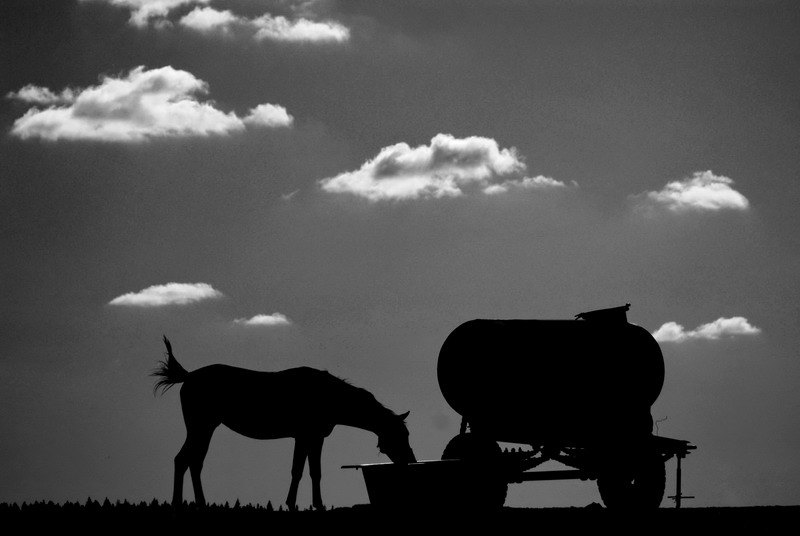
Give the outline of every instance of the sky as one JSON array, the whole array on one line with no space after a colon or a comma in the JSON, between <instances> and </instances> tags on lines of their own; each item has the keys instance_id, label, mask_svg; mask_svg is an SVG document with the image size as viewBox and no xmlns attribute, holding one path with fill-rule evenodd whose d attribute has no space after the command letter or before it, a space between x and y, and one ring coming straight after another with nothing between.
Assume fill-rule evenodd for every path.
<instances>
[{"instance_id":1,"label":"sky","mask_svg":"<svg viewBox=\"0 0 800 536\"><path fill-rule=\"evenodd\" d=\"M411 442L418 459L438 459L461 420L440 395L435 371L439 347L456 325L474 318L571 318L579 312L631 303L628 319L655 334L665 355L666 381L652 412L660 435L692 441L699 448L684 461L683 488L694 506L797 504L800 499L800 284L800 159L800 7L793 1L489 1L5 0L0 12L0 501L115 499L146 500L171 497L173 459L185 435L177 389L153 397L151 371L163 356L162 333L170 338L176 357L189 371L215 362L268 371L306 365L325 369L370 391L397 414L407 411ZM207 500L281 504L289 487L292 440L254 441L220 427L212 440L203 475ZM342 464L386 461L370 432L339 426L324 443L322 492L326 505L343 506L368 502L361 475ZM581 506L601 500L594 483L566 481L512 485L507 504L513 506ZM311 503L307 476L297 498L301 507ZM569 392L569 378L531 378L532 390L540 382L562 382ZM674 460L668 463L667 495L674 493Z\"/></svg>"}]
</instances>

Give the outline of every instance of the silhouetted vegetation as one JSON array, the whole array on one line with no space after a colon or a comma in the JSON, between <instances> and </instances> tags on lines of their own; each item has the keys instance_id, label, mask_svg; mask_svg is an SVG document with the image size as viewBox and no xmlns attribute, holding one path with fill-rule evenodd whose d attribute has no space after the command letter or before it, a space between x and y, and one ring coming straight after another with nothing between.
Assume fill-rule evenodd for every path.
<instances>
[{"instance_id":1,"label":"silhouetted vegetation","mask_svg":"<svg viewBox=\"0 0 800 536\"><path fill-rule=\"evenodd\" d=\"M433 528L490 526L494 529L529 527L538 531L545 529L587 529L633 527L661 532L677 530L716 530L753 528L768 529L799 518L800 506L784 506L733 508L686 508L679 510L663 508L642 513L609 511L596 503L580 508L509 508L478 514L471 510L438 512L426 510L424 516L406 508L402 512L392 513L365 505L325 510L310 510L289 511L284 507L274 508L270 505L210 504L202 508L190 503L178 512L168 503L155 500L139 503L102 501L88 499L84 502L0 504L0 518L6 525L23 523L28 528L61 531L78 528L83 532L97 530L120 532L201 529L205 531L249 527L257 527L271 532L283 530L323 530L342 529L350 532L379 533L387 529L423 530Z\"/></svg>"}]
</instances>

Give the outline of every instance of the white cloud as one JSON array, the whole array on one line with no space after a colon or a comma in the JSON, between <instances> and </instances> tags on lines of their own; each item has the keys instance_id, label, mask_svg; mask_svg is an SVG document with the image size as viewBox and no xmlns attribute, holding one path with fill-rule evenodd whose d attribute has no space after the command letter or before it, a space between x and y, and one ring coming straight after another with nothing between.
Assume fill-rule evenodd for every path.
<instances>
[{"instance_id":1,"label":"white cloud","mask_svg":"<svg viewBox=\"0 0 800 536\"><path fill-rule=\"evenodd\" d=\"M7 98L18 100L34 104L50 104L69 103L74 101L75 95L72 89L66 88L57 94L47 88L28 84L16 92L8 92Z\"/></svg>"},{"instance_id":2,"label":"white cloud","mask_svg":"<svg viewBox=\"0 0 800 536\"><path fill-rule=\"evenodd\" d=\"M250 113L242 120L246 123L260 126L271 127L290 126L293 122L293 118L284 107L278 105L266 104L262 104L250 110Z\"/></svg>"},{"instance_id":3,"label":"white cloud","mask_svg":"<svg viewBox=\"0 0 800 536\"><path fill-rule=\"evenodd\" d=\"M263 126L288 126L292 119L281 106L265 104L257 106L244 119L231 112L224 112L216 108L212 102L202 102L197 97L208 92L208 84L186 71L174 69L170 66L149 70L140 65L120 78L103 77L99 85L80 90L71 90L72 100L61 106L51 106L45 109L32 108L14 122L11 133L23 139L39 137L48 140L89 140L119 142L136 142L152 138L219 135L244 130L247 124ZM46 88L37 88L39 94L46 96L56 94Z\"/></svg>"},{"instance_id":4,"label":"white cloud","mask_svg":"<svg viewBox=\"0 0 800 536\"><path fill-rule=\"evenodd\" d=\"M282 16L272 17L269 13L251 21L258 29L254 37L260 40L267 39L279 41L308 42L343 42L349 40L350 32L348 28L338 23L330 21L317 22L302 18L291 21Z\"/></svg>"},{"instance_id":5,"label":"white cloud","mask_svg":"<svg viewBox=\"0 0 800 536\"><path fill-rule=\"evenodd\" d=\"M138 27L146 27L149 23L154 22L161 24L168 22L166 18L171 11L184 6L200 4L207 4L212 0L80 0L84 2L103 2L120 7L129 8L131 15L128 23Z\"/></svg>"},{"instance_id":6,"label":"white cloud","mask_svg":"<svg viewBox=\"0 0 800 536\"><path fill-rule=\"evenodd\" d=\"M535 177L525 177L519 180L508 180L501 183L491 184L484 188L484 193L491 195L501 194L513 189L544 189L563 188L567 186L564 182L540 175ZM578 185L573 180L573 185Z\"/></svg>"},{"instance_id":7,"label":"white cloud","mask_svg":"<svg viewBox=\"0 0 800 536\"><path fill-rule=\"evenodd\" d=\"M201 33L227 33L234 28L244 30L256 40L268 40L298 42L344 42L350 38L350 29L335 21L317 21L302 16L292 19L267 13L255 18L249 18L237 15L229 10L219 10L207 6L212 0L80 0L84 2L104 2L111 5L128 9L130 13L129 24L141 28L152 26L163 28L173 26L169 17L171 13L185 7L194 6L193 10L179 19L178 23L182 26ZM298 14L313 16L313 2L303 2L293 10Z\"/></svg>"},{"instance_id":8,"label":"white cloud","mask_svg":"<svg viewBox=\"0 0 800 536\"><path fill-rule=\"evenodd\" d=\"M227 31L232 24L240 23L242 19L238 17L228 10L221 11L208 7L203 8L196 8L192 11L180 19L180 24L186 27L200 32Z\"/></svg>"},{"instance_id":9,"label":"white cloud","mask_svg":"<svg viewBox=\"0 0 800 536\"><path fill-rule=\"evenodd\" d=\"M154 285L137 292L130 292L117 297L110 301L109 305L143 307L158 307L170 305L185 305L203 300L223 297L222 293L205 283L178 283L173 282L162 285Z\"/></svg>"},{"instance_id":10,"label":"white cloud","mask_svg":"<svg viewBox=\"0 0 800 536\"><path fill-rule=\"evenodd\" d=\"M349 40L350 32L348 28L336 22L330 21L315 21L304 18L290 20L282 16L273 16L267 13L259 17L250 19L235 15L227 10L221 11L208 7L202 8L198 7L180 19L179 23L185 27L201 33L228 33L235 28L248 33L256 40L267 40L294 42L343 42Z\"/></svg>"},{"instance_id":11,"label":"white cloud","mask_svg":"<svg viewBox=\"0 0 800 536\"><path fill-rule=\"evenodd\" d=\"M421 145L414 148L403 142L383 148L376 157L366 162L357 170L343 173L320 181L322 189L331 193L347 193L363 197L372 201L416 199L422 197L437 198L464 194L463 188L473 185L486 189L494 178L523 171L526 165L518 158L515 148L501 149L494 139L475 136L464 138L456 138L448 134L438 134L431 141L430 145Z\"/></svg>"},{"instance_id":12,"label":"white cloud","mask_svg":"<svg viewBox=\"0 0 800 536\"><path fill-rule=\"evenodd\" d=\"M262 314L256 315L248 319L244 318L235 319L233 322L236 324L246 326L286 326L291 324L291 321L283 314L276 312L270 315Z\"/></svg>"},{"instance_id":13,"label":"white cloud","mask_svg":"<svg viewBox=\"0 0 800 536\"><path fill-rule=\"evenodd\" d=\"M660 342L683 342L689 340L700 339L715 340L724 336L755 335L760 333L761 329L750 324L746 318L740 317L725 318L721 317L715 321L701 325L693 330L687 330L681 325L674 322L668 322L664 324L653 333L654 338Z\"/></svg>"},{"instance_id":14,"label":"white cloud","mask_svg":"<svg viewBox=\"0 0 800 536\"><path fill-rule=\"evenodd\" d=\"M740 193L731 187L734 181L727 177L715 175L709 170L702 172L696 172L690 177L667 183L661 191L651 191L634 197L638 199L640 209L651 210L656 207L662 207L677 213L691 211L716 211L725 209L740 210L745 210L749 208L749 201Z\"/></svg>"}]
</instances>

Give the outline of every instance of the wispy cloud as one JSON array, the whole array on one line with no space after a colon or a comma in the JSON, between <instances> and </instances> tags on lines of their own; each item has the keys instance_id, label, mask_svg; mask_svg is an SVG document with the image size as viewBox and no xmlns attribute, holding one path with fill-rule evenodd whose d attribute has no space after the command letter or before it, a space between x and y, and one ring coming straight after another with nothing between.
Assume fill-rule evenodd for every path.
<instances>
[{"instance_id":1,"label":"wispy cloud","mask_svg":"<svg viewBox=\"0 0 800 536\"><path fill-rule=\"evenodd\" d=\"M34 104L50 105L55 104L72 103L75 99L75 93L71 88L66 88L59 93L55 93L47 88L36 86L32 84L28 84L16 92L8 92L7 98Z\"/></svg>"},{"instance_id":2,"label":"wispy cloud","mask_svg":"<svg viewBox=\"0 0 800 536\"><path fill-rule=\"evenodd\" d=\"M661 208L677 213L696 211L745 210L749 208L749 201L740 193L732 188L733 180L725 176L715 175L711 170L701 172L696 172L690 177L667 183L662 190L647 192L633 196L638 210L649 212L657 208Z\"/></svg>"},{"instance_id":3,"label":"wispy cloud","mask_svg":"<svg viewBox=\"0 0 800 536\"><path fill-rule=\"evenodd\" d=\"M738 316L729 318L722 317L712 322L701 325L693 330L687 330L681 325L674 322L668 322L664 324L653 333L654 338L660 342L674 342L678 343L686 341L699 339L716 340L726 336L755 335L761 333L761 329L750 324L746 318Z\"/></svg>"},{"instance_id":4,"label":"wispy cloud","mask_svg":"<svg viewBox=\"0 0 800 536\"><path fill-rule=\"evenodd\" d=\"M208 7L202 8L198 7L180 19L180 25L191 30L207 34L217 33L228 34L235 30L246 33L257 40L271 40L275 41L319 43L326 42L344 42L350 38L350 30L342 24L332 21L317 21L301 18L291 20L281 16L274 16L267 14L254 18L247 18L235 15L230 10L221 11Z\"/></svg>"},{"instance_id":5,"label":"wispy cloud","mask_svg":"<svg viewBox=\"0 0 800 536\"><path fill-rule=\"evenodd\" d=\"M295 13L292 19L267 13L257 17L250 18L235 14L231 10L208 7L212 0L80 0L84 2L101 2L130 10L129 24L141 28L151 27L166 28L174 26L173 21L182 27L204 34L242 34L259 41L264 40L291 42L322 43L340 43L350 39L350 30L342 24L331 20L314 20L314 2L302 2L296 6L292 6ZM193 10L178 19L171 14L192 6Z\"/></svg>"},{"instance_id":6,"label":"wispy cloud","mask_svg":"<svg viewBox=\"0 0 800 536\"><path fill-rule=\"evenodd\" d=\"M302 18L294 20L290 20L280 16L274 17L266 14L249 22L257 29L255 38L259 40L270 40L296 42L346 42L350 37L350 30L337 22L325 21L318 22Z\"/></svg>"},{"instance_id":7,"label":"wispy cloud","mask_svg":"<svg viewBox=\"0 0 800 536\"><path fill-rule=\"evenodd\" d=\"M505 178L510 175L520 174L526 167L514 148L501 148L494 139L476 136L457 138L449 134L437 134L428 145L421 145L413 148L406 143L399 143L383 148L376 157L366 162L358 169L321 180L320 185L323 190L330 193L345 193L363 197L371 201L399 200L461 196L468 188L477 188L489 194L498 194L513 188L560 187L562 183L546 177L524 178Z\"/></svg>"},{"instance_id":8,"label":"wispy cloud","mask_svg":"<svg viewBox=\"0 0 800 536\"><path fill-rule=\"evenodd\" d=\"M567 187L566 183L551 178L540 175L535 177L524 177L518 180L507 180L500 183L488 185L483 189L484 193L491 195L502 194L515 189L521 190L530 189L554 189ZM577 187L577 182L572 181L572 185Z\"/></svg>"},{"instance_id":9,"label":"wispy cloud","mask_svg":"<svg viewBox=\"0 0 800 536\"><path fill-rule=\"evenodd\" d=\"M265 327L282 326L287 326L293 324L285 315L278 312L270 314L258 314L250 318L241 318L233 320L234 324L245 326L261 326Z\"/></svg>"},{"instance_id":10,"label":"wispy cloud","mask_svg":"<svg viewBox=\"0 0 800 536\"><path fill-rule=\"evenodd\" d=\"M129 24L139 27L145 27L152 23L158 25L162 25L168 22L167 17L170 12L181 7L185 6L201 4L208 4L212 0L79 0L85 3L92 2L101 2L128 9L130 12Z\"/></svg>"},{"instance_id":11,"label":"wispy cloud","mask_svg":"<svg viewBox=\"0 0 800 536\"><path fill-rule=\"evenodd\" d=\"M282 200L287 202L294 198L300 191L300 189L296 189L292 191L281 195Z\"/></svg>"},{"instance_id":12,"label":"wispy cloud","mask_svg":"<svg viewBox=\"0 0 800 536\"><path fill-rule=\"evenodd\" d=\"M159 307L171 305L185 305L209 299L219 298L224 295L207 283L178 283L173 282L161 285L154 285L137 292L130 292L117 297L110 301L108 305L140 307Z\"/></svg>"},{"instance_id":13,"label":"wispy cloud","mask_svg":"<svg viewBox=\"0 0 800 536\"><path fill-rule=\"evenodd\" d=\"M293 119L282 106L270 104L262 104L255 107L243 119L233 112L222 112L210 101L203 102L198 97L208 92L208 84L191 73L168 66L149 70L140 65L123 77L102 77L100 84L83 89L65 90L57 94L46 88L29 85L14 94L16 98L38 98L40 102L60 95L65 104L41 109L33 107L15 121L10 133L22 139L37 138L48 140L88 140L114 142L137 142L152 138L221 135L244 130L246 126L269 127L291 126Z\"/></svg>"}]
</instances>

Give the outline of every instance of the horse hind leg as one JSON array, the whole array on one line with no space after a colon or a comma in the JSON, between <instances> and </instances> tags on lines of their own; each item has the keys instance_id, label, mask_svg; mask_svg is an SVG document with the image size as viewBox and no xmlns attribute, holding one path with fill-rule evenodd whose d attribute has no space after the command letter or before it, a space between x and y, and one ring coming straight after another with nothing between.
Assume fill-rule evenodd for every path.
<instances>
[{"instance_id":1,"label":"horse hind leg","mask_svg":"<svg viewBox=\"0 0 800 536\"><path fill-rule=\"evenodd\" d=\"M183 503L183 483L185 473L189 466L188 461L189 454L188 441L188 437L187 440L174 459L174 479L172 503L173 507L181 507Z\"/></svg>"},{"instance_id":2,"label":"horse hind leg","mask_svg":"<svg viewBox=\"0 0 800 536\"><path fill-rule=\"evenodd\" d=\"M173 499L173 506L182 506L182 496L184 475L188 467L191 475L196 504L204 507L206 503L201 482L201 473L205 457L207 453L214 428L205 429L189 429L183 446L175 458L175 469Z\"/></svg>"},{"instance_id":3,"label":"horse hind leg","mask_svg":"<svg viewBox=\"0 0 800 536\"><path fill-rule=\"evenodd\" d=\"M291 510L296 509L296 500L299 483L302 477L306 459L308 455L308 446L304 440L296 437L295 442L292 466L291 471L291 481L288 495L286 501L287 507Z\"/></svg>"},{"instance_id":4,"label":"horse hind leg","mask_svg":"<svg viewBox=\"0 0 800 536\"><path fill-rule=\"evenodd\" d=\"M191 476L195 498L195 502L200 506L205 506L206 503L201 482L201 473L203 466L204 460L206 456L214 429L205 430L197 436L192 456L189 460L189 468Z\"/></svg>"}]
</instances>

